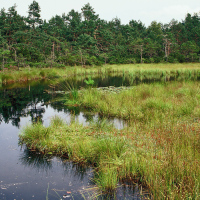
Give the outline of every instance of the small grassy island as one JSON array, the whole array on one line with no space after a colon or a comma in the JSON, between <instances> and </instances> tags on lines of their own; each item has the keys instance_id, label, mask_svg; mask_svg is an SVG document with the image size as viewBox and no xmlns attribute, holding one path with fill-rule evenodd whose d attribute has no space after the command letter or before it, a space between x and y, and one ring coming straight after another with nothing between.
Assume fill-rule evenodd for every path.
<instances>
[{"instance_id":1,"label":"small grassy island","mask_svg":"<svg viewBox=\"0 0 200 200\"><path fill-rule=\"evenodd\" d=\"M141 84L118 92L106 91L91 87L77 91L76 95L70 94L66 95L66 103L71 102L89 109L93 112L97 112L104 116L109 116L122 118L128 121L128 126L121 130L116 129L110 125L105 121L93 123L85 127L74 122L67 124L62 120L57 117L54 117L49 127L44 127L41 123L34 124L24 128L20 136L21 143L26 144L28 148L39 151L45 154L54 154L68 157L68 159L81 164L91 165L95 170L95 181L101 190L109 191L115 189L120 180L138 181L148 188L153 199L200 199L200 189L200 124L200 83L191 81L184 81L180 82L170 82L146 84Z\"/></svg>"}]
</instances>

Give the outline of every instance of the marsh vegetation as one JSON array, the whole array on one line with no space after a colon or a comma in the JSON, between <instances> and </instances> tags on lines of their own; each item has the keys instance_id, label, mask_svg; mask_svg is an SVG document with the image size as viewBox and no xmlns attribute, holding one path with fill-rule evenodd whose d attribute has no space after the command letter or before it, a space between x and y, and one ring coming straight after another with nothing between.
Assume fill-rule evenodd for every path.
<instances>
[{"instance_id":1,"label":"marsh vegetation","mask_svg":"<svg viewBox=\"0 0 200 200\"><path fill-rule=\"evenodd\" d=\"M200 75L200 63L169 64L165 63L166 64L135 64L113 65L107 65L102 67L96 66L84 68L80 67L68 67L66 66L62 68L56 69L58 68L42 68L44 69L36 68L20 68L20 70L9 70L0 72L0 87L3 83L3 85L16 82L27 82L33 80L42 80L40 79L54 80L59 78L68 79L69 82L71 78L76 77L76 79L84 79L90 76L94 79L95 77L114 76L123 76L128 79L134 83L134 81L141 81L145 79L152 80L164 81L171 80L186 80L190 79L195 80L199 79ZM56 80L55 83L60 81Z\"/></svg>"},{"instance_id":2,"label":"marsh vegetation","mask_svg":"<svg viewBox=\"0 0 200 200\"><path fill-rule=\"evenodd\" d=\"M76 123L67 124L56 116L49 127L45 127L41 124L34 124L25 128L20 135L21 142L26 144L30 148L42 152L46 154L50 153L68 156L69 160L94 167L96 173L95 178L95 182L101 190L114 190L120 180L138 181L149 188L152 198L157 199L184 199L188 198L195 199L199 199L200 189L199 185L200 179L200 172L199 168L200 156L200 131L200 104L200 85L198 81L188 81L178 82L169 82L146 84L141 84L127 90L123 90L118 93L114 92L107 92L93 88L90 88L79 91L75 102L93 112L97 112L106 117L115 116L128 120L129 126L121 130L115 129L104 120L100 122L92 123L85 127ZM73 95L67 98L73 99Z\"/></svg>"}]
</instances>

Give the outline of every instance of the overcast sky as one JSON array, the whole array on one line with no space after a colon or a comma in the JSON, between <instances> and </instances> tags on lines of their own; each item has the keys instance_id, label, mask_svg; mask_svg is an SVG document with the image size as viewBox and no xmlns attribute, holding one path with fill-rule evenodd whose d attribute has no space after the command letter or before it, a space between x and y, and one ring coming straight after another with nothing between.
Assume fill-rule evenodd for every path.
<instances>
[{"instance_id":1,"label":"overcast sky","mask_svg":"<svg viewBox=\"0 0 200 200\"><path fill-rule=\"evenodd\" d=\"M122 24L128 24L130 20L139 20L148 27L152 21L155 21L163 23L169 23L173 19L180 21L184 20L187 13L191 13L192 14L196 13L200 14L200 0L36 0L39 4L41 8L41 18L49 20L52 16L66 14L72 9L73 9L81 13L81 9L86 3L90 3L96 13L102 19L109 21L116 17L121 19ZM10 7L16 4L18 13L23 16L28 16L28 7L34 0L0 0L0 9L5 8L6 10Z\"/></svg>"}]
</instances>

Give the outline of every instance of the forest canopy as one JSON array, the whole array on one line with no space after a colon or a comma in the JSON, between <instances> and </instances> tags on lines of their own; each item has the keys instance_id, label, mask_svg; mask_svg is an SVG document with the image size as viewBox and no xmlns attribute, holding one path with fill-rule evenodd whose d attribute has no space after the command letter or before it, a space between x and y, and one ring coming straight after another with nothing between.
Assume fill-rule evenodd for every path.
<instances>
[{"instance_id":1,"label":"forest canopy","mask_svg":"<svg viewBox=\"0 0 200 200\"><path fill-rule=\"evenodd\" d=\"M173 19L170 23L164 24L153 21L150 26L146 27L141 21L130 20L128 24L121 24L120 19L114 17L112 21L107 21L100 19L90 4L85 4L79 13L73 9L67 14L57 15L53 17L48 21L41 19L40 14L41 10L38 2L34 1L28 8L28 16L22 16L17 12L15 4L6 11L3 7L0 12L0 64L1 68L13 66L23 67L27 66L50 67L62 67L66 65L74 66L79 65L85 66L86 65L119 64L138 63L151 63L168 62L172 63L183 62L200 62L200 17L197 13L191 14L188 13L183 21L179 22Z\"/></svg>"}]
</instances>

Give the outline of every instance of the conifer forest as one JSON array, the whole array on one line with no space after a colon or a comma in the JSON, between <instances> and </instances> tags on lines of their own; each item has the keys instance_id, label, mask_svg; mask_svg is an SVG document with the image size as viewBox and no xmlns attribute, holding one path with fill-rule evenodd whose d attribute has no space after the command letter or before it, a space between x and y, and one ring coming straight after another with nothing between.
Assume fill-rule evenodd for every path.
<instances>
[{"instance_id":1,"label":"conifer forest","mask_svg":"<svg viewBox=\"0 0 200 200\"><path fill-rule=\"evenodd\" d=\"M73 9L68 13L54 16L49 20L43 20L40 15L41 9L38 2L33 1L31 5L27 8L28 12L27 16L21 16L17 11L17 7L15 4L6 11L3 7L0 12L0 64L1 68L13 66L24 67L28 65L38 67L50 67L77 66L111 64L149 63L154 63L167 62L171 63L194 62L199 62L200 58L200 16L196 13L186 13L185 19L180 22L173 18L168 24L164 24L153 21L150 26L146 27L142 22L131 19L128 24L122 24L119 18L115 18L111 21L107 21L100 18L89 3L84 5L79 13Z\"/></svg>"}]
</instances>

